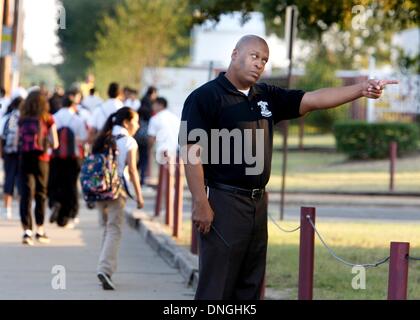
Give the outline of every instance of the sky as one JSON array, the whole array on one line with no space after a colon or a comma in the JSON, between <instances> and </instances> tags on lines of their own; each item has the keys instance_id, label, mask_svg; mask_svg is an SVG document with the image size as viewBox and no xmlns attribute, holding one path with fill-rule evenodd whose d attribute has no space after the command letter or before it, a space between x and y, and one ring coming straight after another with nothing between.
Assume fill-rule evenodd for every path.
<instances>
[{"instance_id":1,"label":"sky","mask_svg":"<svg viewBox=\"0 0 420 320\"><path fill-rule=\"evenodd\" d=\"M59 26L56 17L58 17L59 7L56 0L23 0L23 7L25 16L24 23L24 36L23 47L35 64L44 63L57 63L61 62L61 58L57 44L58 39L55 33Z\"/></svg>"}]
</instances>

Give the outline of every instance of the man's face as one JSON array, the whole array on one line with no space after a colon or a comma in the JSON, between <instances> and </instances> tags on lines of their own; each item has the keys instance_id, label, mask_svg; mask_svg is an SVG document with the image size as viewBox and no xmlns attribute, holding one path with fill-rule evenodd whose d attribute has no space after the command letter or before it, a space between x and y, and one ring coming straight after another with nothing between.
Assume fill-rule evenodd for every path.
<instances>
[{"instance_id":1,"label":"man's face","mask_svg":"<svg viewBox=\"0 0 420 320\"><path fill-rule=\"evenodd\" d=\"M154 102L152 105L152 110L155 114L161 111L162 109L163 111L163 106L159 103L158 102Z\"/></svg>"},{"instance_id":2,"label":"man's face","mask_svg":"<svg viewBox=\"0 0 420 320\"><path fill-rule=\"evenodd\" d=\"M267 45L261 41L255 40L249 42L245 44L239 48L234 50L232 57L235 66L235 70L239 80L251 85L257 82L264 71L266 63L268 62L269 56L269 50Z\"/></svg>"},{"instance_id":3,"label":"man's face","mask_svg":"<svg viewBox=\"0 0 420 320\"><path fill-rule=\"evenodd\" d=\"M155 91L153 91L150 96L150 100L152 101L156 100L157 96L157 92Z\"/></svg>"}]
</instances>

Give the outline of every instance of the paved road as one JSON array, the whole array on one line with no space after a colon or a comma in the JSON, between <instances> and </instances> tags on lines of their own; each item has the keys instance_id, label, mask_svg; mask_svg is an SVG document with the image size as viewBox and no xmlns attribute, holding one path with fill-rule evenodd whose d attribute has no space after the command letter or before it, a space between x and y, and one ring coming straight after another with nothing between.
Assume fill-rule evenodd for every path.
<instances>
[{"instance_id":1,"label":"paved road","mask_svg":"<svg viewBox=\"0 0 420 320\"><path fill-rule=\"evenodd\" d=\"M398 206L397 203L388 203L382 201L372 205L366 202L345 202L341 203L333 199L315 202L310 198L303 197L299 200L288 201L285 206L285 219L297 219L300 214L300 206L312 206L316 207L317 217L327 220L375 221L383 221L420 222L420 205L413 204L409 206L405 205ZM280 207L279 202L269 202L269 213L274 218L279 217ZM184 199L183 214L184 212L184 219L190 219L191 215L191 204L190 199ZM147 204L147 209L152 212L154 209L152 198Z\"/></svg>"}]
</instances>

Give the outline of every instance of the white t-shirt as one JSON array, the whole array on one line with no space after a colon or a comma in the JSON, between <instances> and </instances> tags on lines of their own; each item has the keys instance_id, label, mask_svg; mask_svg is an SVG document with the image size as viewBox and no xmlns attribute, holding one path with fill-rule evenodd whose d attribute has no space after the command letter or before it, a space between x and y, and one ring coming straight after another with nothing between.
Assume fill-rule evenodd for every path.
<instances>
[{"instance_id":1,"label":"white t-shirt","mask_svg":"<svg viewBox=\"0 0 420 320\"><path fill-rule=\"evenodd\" d=\"M10 99L9 99L5 97L1 98L0 99L0 117L1 117L5 114L10 103L11 102Z\"/></svg>"},{"instance_id":2,"label":"white t-shirt","mask_svg":"<svg viewBox=\"0 0 420 320\"><path fill-rule=\"evenodd\" d=\"M103 102L103 100L99 97L95 95L89 95L82 100L81 104L85 107L92 113L95 109L96 107L100 106Z\"/></svg>"},{"instance_id":3,"label":"white t-shirt","mask_svg":"<svg viewBox=\"0 0 420 320\"><path fill-rule=\"evenodd\" d=\"M153 116L150 120L148 128L148 135L156 138L156 154L158 162L161 156L164 151L167 151L170 155L175 156L178 148L178 137L180 126L180 119L174 114L170 110L164 109Z\"/></svg>"},{"instance_id":4,"label":"white t-shirt","mask_svg":"<svg viewBox=\"0 0 420 320\"><path fill-rule=\"evenodd\" d=\"M128 99L124 101L124 106L129 107L137 112L140 107L141 104L139 100L137 99Z\"/></svg>"},{"instance_id":5,"label":"white t-shirt","mask_svg":"<svg viewBox=\"0 0 420 320\"><path fill-rule=\"evenodd\" d=\"M239 89L237 90L241 92L245 95L248 96L250 89L244 90L239 90Z\"/></svg>"},{"instance_id":6,"label":"white t-shirt","mask_svg":"<svg viewBox=\"0 0 420 320\"><path fill-rule=\"evenodd\" d=\"M4 138L4 133L5 125L7 121L9 118L9 116L4 115L0 115L0 137L3 138Z\"/></svg>"},{"instance_id":7,"label":"white t-shirt","mask_svg":"<svg viewBox=\"0 0 420 320\"><path fill-rule=\"evenodd\" d=\"M54 119L56 125L58 130L63 127L69 127L73 132L76 138L77 139L83 141L87 139L87 132L85 124L81 116L75 113L73 109L65 107L62 108L53 115Z\"/></svg>"},{"instance_id":8,"label":"white t-shirt","mask_svg":"<svg viewBox=\"0 0 420 320\"><path fill-rule=\"evenodd\" d=\"M128 131L124 127L117 125L113 126L112 134L113 136L124 135L124 136L116 141L118 153L118 172L120 176L128 177L128 173L126 169L127 165L127 155L129 151L133 150L137 152L138 147L137 143L135 139L129 135ZM128 179L125 180L128 181Z\"/></svg>"},{"instance_id":9,"label":"white t-shirt","mask_svg":"<svg viewBox=\"0 0 420 320\"><path fill-rule=\"evenodd\" d=\"M89 122L88 125L98 131L102 130L103 127L106 121L110 115L118 110L123 107L123 103L118 99L109 99L95 109Z\"/></svg>"},{"instance_id":10,"label":"white t-shirt","mask_svg":"<svg viewBox=\"0 0 420 320\"><path fill-rule=\"evenodd\" d=\"M89 128L89 125L91 121L92 116L92 112L91 112L85 107L81 105L78 105L78 114L82 119L84 123L86 128Z\"/></svg>"}]
</instances>

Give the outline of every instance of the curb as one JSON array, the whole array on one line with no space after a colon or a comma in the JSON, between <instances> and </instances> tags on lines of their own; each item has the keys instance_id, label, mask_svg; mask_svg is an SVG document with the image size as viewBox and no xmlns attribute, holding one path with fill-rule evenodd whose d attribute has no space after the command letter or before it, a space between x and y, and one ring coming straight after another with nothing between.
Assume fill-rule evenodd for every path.
<instances>
[{"instance_id":1,"label":"curb","mask_svg":"<svg viewBox=\"0 0 420 320\"><path fill-rule=\"evenodd\" d=\"M194 291L197 289L199 272L198 274L198 256L193 254L186 249L177 245L173 239L165 233L160 222L152 217L142 212L132 212L126 211L126 221L128 222L129 226L138 231L142 238L172 267L178 270L187 285L192 287ZM291 300L290 294L289 290L281 291L266 287L265 300Z\"/></svg>"},{"instance_id":2,"label":"curb","mask_svg":"<svg viewBox=\"0 0 420 320\"><path fill-rule=\"evenodd\" d=\"M160 223L148 215L141 212L133 212L133 213L126 211L126 219L129 226L138 231L141 236L150 247L167 262L169 266L178 270L183 278L187 286L191 286L195 291L198 284L198 257L189 252L188 250L177 245L173 239L165 233Z\"/></svg>"},{"instance_id":3,"label":"curb","mask_svg":"<svg viewBox=\"0 0 420 320\"><path fill-rule=\"evenodd\" d=\"M188 250L177 245L173 239L165 233L160 222L146 214L141 212L132 212L126 211L126 219L130 227L138 231L142 238L173 268L177 269L183 278L187 286L191 286L195 292L197 288L199 272L198 274L198 256L192 254ZM287 292L280 292L272 288L266 288L265 300L287 300L291 298Z\"/></svg>"}]
</instances>

